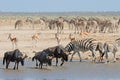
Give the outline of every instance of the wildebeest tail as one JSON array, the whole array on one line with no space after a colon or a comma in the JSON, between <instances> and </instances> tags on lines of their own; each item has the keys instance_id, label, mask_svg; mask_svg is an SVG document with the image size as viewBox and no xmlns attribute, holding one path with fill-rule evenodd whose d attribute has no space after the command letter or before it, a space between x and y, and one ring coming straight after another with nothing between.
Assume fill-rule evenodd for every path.
<instances>
[{"instance_id":1,"label":"wildebeest tail","mask_svg":"<svg viewBox=\"0 0 120 80\"><path fill-rule=\"evenodd\" d=\"M3 61L3 66L5 63L6 58L4 56Z\"/></svg>"},{"instance_id":2,"label":"wildebeest tail","mask_svg":"<svg viewBox=\"0 0 120 80\"><path fill-rule=\"evenodd\" d=\"M35 57L35 55L32 59L33 62Z\"/></svg>"}]
</instances>

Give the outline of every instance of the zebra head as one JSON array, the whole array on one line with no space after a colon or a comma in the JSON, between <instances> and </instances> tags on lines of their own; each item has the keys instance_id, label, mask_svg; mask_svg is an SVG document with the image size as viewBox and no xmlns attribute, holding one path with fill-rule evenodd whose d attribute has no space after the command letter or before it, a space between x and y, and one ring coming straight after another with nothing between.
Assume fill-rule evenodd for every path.
<instances>
[{"instance_id":1,"label":"zebra head","mask_svg":"<svg viewBox=\"0 0 120 80\"><path fill-rule=\"evenodd\" d=\"M65 53L68 55L70 55L73 50L74 52L74 46L73 42L69 42L71 43L68 43L64 49Z\"/></svg>"}]
</instances>

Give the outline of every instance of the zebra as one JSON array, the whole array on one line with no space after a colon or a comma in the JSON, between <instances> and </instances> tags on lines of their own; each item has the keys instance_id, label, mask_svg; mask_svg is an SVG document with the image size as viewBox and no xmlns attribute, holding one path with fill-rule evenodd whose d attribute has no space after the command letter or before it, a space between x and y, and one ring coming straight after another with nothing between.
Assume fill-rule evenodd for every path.
<instances>
[{"instance_id":1,"label":"zebra","mask_svg":"<svg viewBox=\"0 0 120 80\"><path fill-rule=\"evenodd\" d=\"M104 49L102 52L102 49L100 49L99 45L101 44L98 44L97 40L93 38L85 38L87 39L76 40L72 41L66 45L65 50L67 52L70 54L72 53L69 52L73 51L72 55L71 54L70 62L72 61L73 57L75 54L75 52L76 54L77 52L80 59L80 63L82 61L80 53L80 51L83 52L89 51L89 49L92 53L92 60L94 63L96 59L95 55L97 50L98 51L100 52L101 51L100 55L102 53L103 53Z\"/></svg>"},{"instance_id":2,"label":"zebra","mask_svg":"<svg viewBox=\"0 0 120 80\"><path fill-rule=\"evenodd\" d=\"M118 50L118 48L120 45L120 38L119 38L114 41L113 42L107 41L104 43L104 51L101 56L102 59L105 54L106 61L108 64L109 60L108 58L109 56L108 57L109 53L112 53L113 54L114 62L116 62L116 54Z\"/></svg>"},{"instance_id":3,"label":"zebra","mask_svg":"<svg viewBox=\"0 0 120 80\"><path fill-rule=\"evenodd\" d=\"M109 62L109 58L108 60L109 57L108 54L111 53L113 53L114 61L115 63L116 61L116 53L118 50L118 46L120 45L116 42L105 42L104 45L104 51L102 55L101 56L102 59L105 54L106 62L107 63Z\"/></svg>"},{"instance_id":4,"label":"zebra","mask_svg":"<svg viewBox=\"0 0 120 80\"><path fill-rule=\"evenodd\" d=\"M119 47L120 45L120 38L116 39L115 41L118 45Z\"/></svg>"},{"instance_id":5,"label":"zebra","mask_svg":"<svg viewBox=\"0 0 120 80\"><path fill-rule=\"evenodd\" d=\"M23 27L23 23L25 23L21 20L17 20L15 23L15 30L18 26L18 30L22 25Z\"/></svg>"}]
</instances>

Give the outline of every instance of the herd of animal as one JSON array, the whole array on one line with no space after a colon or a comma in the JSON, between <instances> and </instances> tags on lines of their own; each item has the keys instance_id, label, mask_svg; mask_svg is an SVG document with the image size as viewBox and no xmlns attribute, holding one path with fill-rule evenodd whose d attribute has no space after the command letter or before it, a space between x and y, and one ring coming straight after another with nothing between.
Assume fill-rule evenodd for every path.
<instances>
[{"instance_id":1,"label":"herd of animal","mask_svg":"<svg viewBox=\"0 0 120 80\"><path fill-rule=\"evenodd\" d=\"M74 55L77 53L81 63L82 60L81 53L83 53L87 51L90 51L92 55L92 62L94 62L95 63L97 59L100 63L101 62L102 62L105 56L106 63L107 62L109 62L109 52L113 53L114 60L113 60L115 63L116 59L116 53L118 50L118 46L120 46L120 38L119 38L112 42L100 42L93 38L86 38L79 40L75 40L75 38L71 38L71 35L69 36L71 40L64 48L62 45L59 45L60 43L59 35L65 27L64 24L65 21L69 26L69 30L74 30L74 33L79 33L88 35L88 33L94 33L101 32L99 33L112 32L117 32L119 28L120 20L120 19L112 18L114 19L102 19L95 17L86 18L84 17L79 17L68 19L63 17L59 17L54 19L47 19L46 16L35 21L31 18L27 18L26 20L17 20L15 23L15 29L20 29L21 25L22 27L24 23L28 23L32 24L33 29L35 29L35 24L40 24L45 23L45 27L47 27L51 30L53 29L57 29L57 33L55 35L56 40L57 38L58 45L56 46L50 47L41 51L37 52L34 53L36 54L32 57L32 61L36 60L36 66L39 66L42 70L43 64L50 65L52 65L52 62L55 57L56 61L56 67L58 64L59 58L60 58L62 62L60 65L62 66L66 60L66 63L69 59L69 57L67 56L71 55L70 61L72 61ZM6 68L7 70L10 63L11 62L15 62L14 68L12 69L18 69L19 62L22 65L24 65L24 61L29 55L24 54L26 53L22 53L19 49L15 49L12 51L8 51L4 53L3 62L3 66L6 62ZM16 37L12 38L10 33L8 38L9 38L14 46L17 46L17 39ZM32 36L32 40L35 40L37 44L39 37L36 33ZM100 52L99 53L99 57L97 58L96 55L96 51Z\"/></svg>"},{"instance_id":2,"label":"herd of animal","mask_svg":"<svg viewBox=\"0 0 120 80\"><path fill-rule=\"evenodd\" d=\"M66 60L67 63L69 57L67 56L71 54L70 62L71 60L72 62L73 56L76 54L74 53L78 53L79 59L80 57L80 62L82 61L81 54L82 53L87 51L91 51L92 55L92 62L94 62L95 63L97 59L100 62L102 62L104 58L105 55L106 62L109 62L109 52L113 53L114 57L114 63L116 60L116 53L118 50L117 48L120 44L120 38L116 39L115 41L111 43L107 42L100 42L93 38L84 38L86 39L77 40L73 40L70 42L64 47L62 45L58 45L53 47L50 47L41 51L37 52L33 52L36 54L32 57L32 61L36 60L36 66L38 66L42 69L43 64L50 65L51 67L52 63L52 61L55 57L56 61L56 66L58 65L58 61L60 61L57 59L61 59L62 63L60 65L62 66ZM18 69L19 62L21 62L21 65L24 65L24 60L30 55L26 55L26 54L21 52L19 49L16 49L12 51L8 51L4 53L3 62L3 66L6 62L6 68L7 70L10 62L15 62L14 68L12 69ZM96 51L99 51L99 55L100 54L98 58L96 56Z\"/></svg>"},{"instance_id":3,"label":"herd of animal","mask_svg":"<svg viewBox=\"0 0 120 80\"><path fill-rule=\"evenodd\" d=\"M69 30L74 30L74 33L88 32L89 33L95 33L99 32L100 33L104 33L108 32L110 33L117 32L119 28L120 20L120 19L119 19L115 17L114 17L111 19L105 19L107 18L102 19L98 17L87 17L89 18L82 17L78 17L80 16L71 18L63 17L58 17L53 19L49 19L45 17L41 17L41 18L36 20L30 17L26 18L28 19L22 20L17 20L15 23L15 29L18 29L16 28L20 29L21 26L25 23L29 23L31 24L33 29L35 29L35 25L37 24L41 24L44 25L42 24L46 25L43 27L51 30L56 29L57 29L57 33L61 33L65 28L66 27L65 24L66 23L68 24Z\"/></svg>"}]
</instances>

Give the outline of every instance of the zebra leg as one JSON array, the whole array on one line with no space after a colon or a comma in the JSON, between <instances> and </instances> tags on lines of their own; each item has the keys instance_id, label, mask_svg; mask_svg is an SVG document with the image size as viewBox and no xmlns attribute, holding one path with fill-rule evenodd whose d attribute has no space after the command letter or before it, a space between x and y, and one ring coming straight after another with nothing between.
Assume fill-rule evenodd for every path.
<instances>
[{"instance_id":1,"label":"zebra leg","mask_svg":"<svg viewBox=\"0 0 120 80\"><path fill-rule=\"evenodd\" d=\"M56 58L56 67L58 63L58 58Z\"/></svg>"},{"instance_id":2,"label":"zebra leg","mask_svg":"<svg viewBox=\"0 0 120 80\"><path fill-rule=\"evenodd\" d=\"M106 62L107 64L109 62L108 58L108 54L109 53L105 52Z\"/></svg>"},{"instance_id":3,"label":"zebra leg","mask_svg":"<svg viewBox=\"0 0 120 80\"><path fill-rule=\"evenodd\" d=\"M114 58L114 62L116 62L116 58L115 54L117 53L113 53Z\"/></svg>"},{"instance_id":4,"label":"zebra leg","mask_svg":"<svg viewBox=\"0 0 120 80\"><path fill-rule=\"evenodd\" d=\"M73 56L75 55L75 51L71 56L70 62L72 62Z\"/></svg>"},{"instance_id":5,"label":"zebra leg","mask_svg":"<svg viewBox=\"0 0 120 80\"><path fill-rule=\"evenodd\" d=\"M81 63L82 60L81 55L78 51L78 55Z\"/></svg>"},{"instance_id":6,"label":"zebra leg","mask_svg":"<svg viewBox=\"0 0 120 80\"><path fill-rule=\"evenodd\" d=\"M94 62L95 64L96 59L95 54L95 50L92 50L92 62Z\"/></svg>"}]
</instances>

